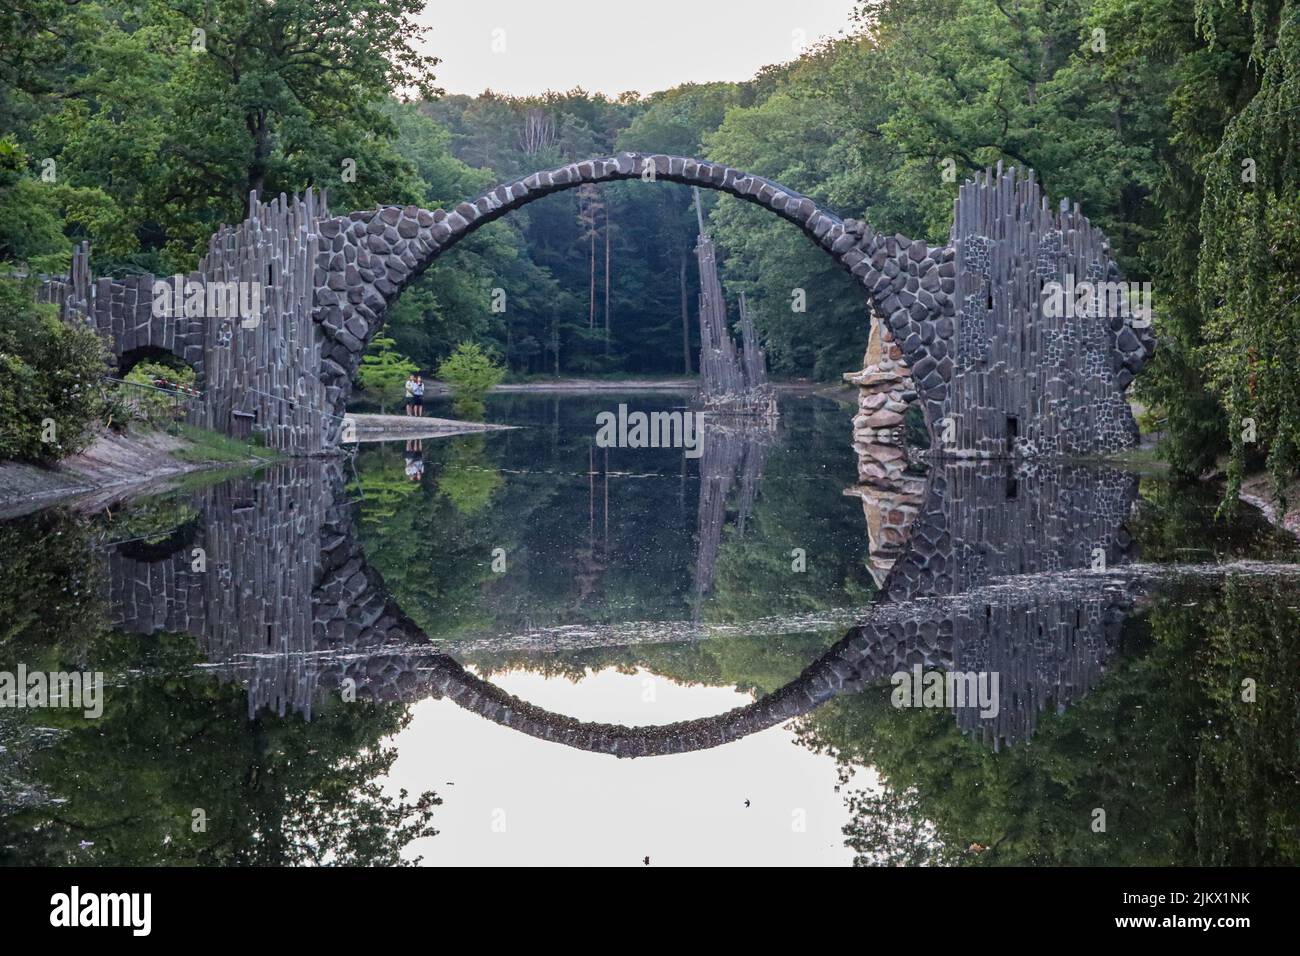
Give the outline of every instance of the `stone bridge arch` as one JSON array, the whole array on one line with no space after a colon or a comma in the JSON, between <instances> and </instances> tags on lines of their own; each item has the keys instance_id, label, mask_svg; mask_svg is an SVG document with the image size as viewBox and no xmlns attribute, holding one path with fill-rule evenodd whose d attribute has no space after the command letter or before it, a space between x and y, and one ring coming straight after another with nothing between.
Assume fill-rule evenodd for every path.
<instances>
[{"instance_id":1,"label":"stone bridge arch","mask_svg":"<svg viewBox=\"0 0 1300 956\"><path fill-rule=\"evenodd\" d=\"M320 378L341 416L364 348L382 326L387 308L437 257L483 225L546 195L583 185L629 180L664 181L717 190L763 207L794 224L861 284L878 314L917 334L904 351L910 364L919 367L916 376L920 397L928 403L936 421L953 367L945 349L932 345L951 332L955 283L954 250L899 236L879 236L862 220L845 219L803 195L769 179L709 161L671 155L626 152L567 164L504 184L449 209L428 210L415 206L386 206L320 221L315 270L315 309L313 316L326 337Z\"/></svg>"},{"instance_id":2,"label":"stone bridge arch","mask_svg":"<svg viewBox=\"0 0 1300 956\"><path fill-rule=\"evenodd\" d=\"M214 234L196 272L173 279L261 292L259 311L249 323L214 315L157 314L153 309L153 276L116 280L90 276L88 248L78 250L70 277L47 281L41 297L100 330L117 354L145 345L174 351L198 371L205 395L189 412L192 423L238 435L259 431L269 446L302 456L338 451L353 375L392 302L442 253L486 223L543 196L587 184L644 178L714 189L756 204L793 223L862 285L874 317L862 333L869 344L864 369L850 379L862 389L854 443L874 455L886 450L906 402L921 403L933 457L1035 458L1104 455L1133 446L1139 435L1123 392L1155 351L1150 326L1109 308L1127 295L1104 235L1074 205L1051 210L1031 170L991 168L959 188L949 242L942 246L877 233L862 220L846 219L772 180L711 162L675 156L629 152L560 166L502 185L449 209L389 206L332 217L318 193L264 202L252 195L248 219ZM1106 312L1048 315L1043 290L1080 284L1106 290Z\"/></svg>"}]
</instances>

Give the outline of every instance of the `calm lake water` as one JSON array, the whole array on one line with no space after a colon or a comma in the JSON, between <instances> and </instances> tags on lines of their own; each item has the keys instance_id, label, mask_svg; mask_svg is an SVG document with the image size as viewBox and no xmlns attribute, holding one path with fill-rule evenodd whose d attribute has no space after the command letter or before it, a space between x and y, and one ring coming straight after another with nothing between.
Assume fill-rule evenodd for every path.
<instances>
[{"instance_id":1,"label":"calm lake water","mask_svg":"<svg viewBox=\"0 0 1300 956\"><path fill-rule=\"evenodd\" d=\"M1098 466L945 465L863 489L849 436L852 407L820 396L786 393L773 429L709 423L698 459L677 448L596 448L598 412L681 410L685 395L502 395L489 399L486 418L518 429L410 444L364 445L350 462L289 462L233 478L203 477L162 495L47 510L0 522L0 693L5 675L103 674L102 696L56 689L53 707L0 707L0 862L8 864L613 864L1293 864L1300 861L1300 577L1296 542L1249 509L1215 522L1216 491Z\"/></svg>"}]
</instances>

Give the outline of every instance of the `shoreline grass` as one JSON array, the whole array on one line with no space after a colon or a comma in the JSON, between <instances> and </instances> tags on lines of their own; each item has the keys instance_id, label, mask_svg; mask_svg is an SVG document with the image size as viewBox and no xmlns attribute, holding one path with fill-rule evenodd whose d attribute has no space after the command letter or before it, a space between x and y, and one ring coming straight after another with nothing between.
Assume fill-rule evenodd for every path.
<instances>
[{"instance_id":1,"label":"shoreline grass","mask_svg":"<svg viewBox=\"0 0 1300 956\"><path fill-rule=\"evenodd\" d=\"M179 422L170 433L181 439L186 444L170 453L179 460L196 464L216 463L249 464L270 462L283 457L278 451L268 448L259 441L242 441L223 434Z\"/></svg>"}]
</instances>

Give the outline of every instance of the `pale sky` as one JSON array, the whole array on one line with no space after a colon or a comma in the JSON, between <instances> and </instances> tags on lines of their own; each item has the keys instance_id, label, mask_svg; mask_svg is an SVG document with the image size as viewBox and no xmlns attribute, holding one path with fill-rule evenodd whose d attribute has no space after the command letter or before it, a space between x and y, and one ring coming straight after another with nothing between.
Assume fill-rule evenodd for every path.
<instances>
[{"instance_id":1,"label":"pale sky","mask_svg":"<svg viewBox=\"0 0 1300 956\"><path fill-rule=\"evenodd\" d=\"M647 854L655 865L849 865L853 856L841 831L849 819L846 789L878 789L880 780L872 768L856 770L848 788L840 787L834 758L799 746L789 725L774 727L712 750L631 760L577 750L500 726L445 699L426 699L411 706L412 722L387 742L399 750L385 784L385 793L435 791L444 801L433 813L437 836L416 841L403 852L408 859L422 854L425 865L640 865ZM683 685L640 669L634 675L605 668L578 682L517 671L492 676L497 686L540 707L580 719L636 725L659 724L717 714L753 701L733 688Z\"/></svg>"},{"instance_id":2,"label":"pale sky","mask_svg":"<svg viewBox=\"0 0 1300 956\"><path fill-rule=\"evenodd\" d=\"M577 87L613 96L631 89L646 94L687 82L738 81L751 78L761 66L794 60L800 48L847 30L854 0L742 0L728 3L686 2L560 4L533 0L430 0L419 22L433 27L426 50L443 60L436 72L439 84L450 93L478 94L489 88L500 93L526 95Z\"/></svg>"}]
</instances>

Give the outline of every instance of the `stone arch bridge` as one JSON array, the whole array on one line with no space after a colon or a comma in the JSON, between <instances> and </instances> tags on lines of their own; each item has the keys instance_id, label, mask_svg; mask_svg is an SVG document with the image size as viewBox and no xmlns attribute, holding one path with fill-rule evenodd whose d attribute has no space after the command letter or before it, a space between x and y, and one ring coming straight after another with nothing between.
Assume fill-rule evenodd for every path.
<instances>
[{"instance_id":1,"label":"stone arch bridge","mask_svg":"<svg viewBox=\"0 0 1300 956\"><path fill-rule=\"evenodd\" d=\"M155 276L118 280L90 276L88 248L78 250L70 277L47 282L41 296L98 327L116 358L143 347L170 350L195 367L205 398L190 414L195 423L234 433L261 431L270 445L298 454L329 453L337 448L353 375L392 303L438 256L483 225L546 195L587 184L627 180L664 181L714 189L766 208L796 226L862 286L875 323L864 314L863 339L882 338L894 348L908 379L900 397L921 403L936 457L1104 453L1133 445L1137 432L1122 393L1155 349L1149 330L1120 314L1047 319L1037 307L1048 282L1111 281L1119 277L1105 237L1074 207L1050 211L1032 172L997 167L960 187L949 243L942 246L876 232L862 220L845 219L777 182L715 163L676 156L628 152L559 166L491 189L477 198L446 209L389 206L333 217L319 194L252 202L249 219L214 235L197 271L172 282L257 284L262 294L257 321L159 311Z\"/></svg>"}]
</instances>

